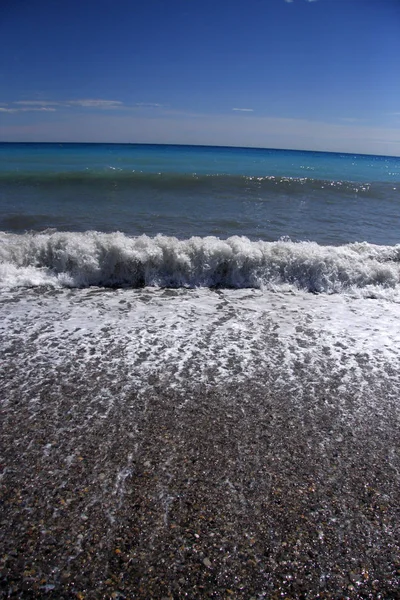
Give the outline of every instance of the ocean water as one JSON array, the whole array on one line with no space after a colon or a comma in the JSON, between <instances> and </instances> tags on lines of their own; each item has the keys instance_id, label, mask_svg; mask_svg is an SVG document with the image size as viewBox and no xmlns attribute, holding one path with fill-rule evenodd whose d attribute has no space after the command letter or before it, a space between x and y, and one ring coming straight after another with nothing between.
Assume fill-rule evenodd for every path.
<instances>
[{"instance_id":1,"label":"ocean water","mask_svg":"<svg viewBox=\"0 0 400 600\"><path fill-rule=\"evenodd\" d=\"M83 232L89 230L108 232L120 231L130 236L162 234L184 239L194 236L216 236L224 239L236 235L247 237L251 240L276 241L283 237L298 241L311 240L323 245L365 241L376 244L397 244L396 226L400 173L400 162L398 158L250 149L168 146L57 144L0 144L0 230L18 233L54 228L58 231Z\"/></svg>"},{"instance_id":2,"label":"ocean water","mask_svg":"<svg viewBox=\"0 0 400 600\"><path fill-rule=\"evenodd\" d=\"M399 588L400 424L400 158L275 150L169 146L58 144L0 144L0 260L3 428L1 434L5 506L2 584L9 594L84 595L88 597L165 597L268 598L286 595L295 598L395 598Z\"/></svg>"}]
</instances>

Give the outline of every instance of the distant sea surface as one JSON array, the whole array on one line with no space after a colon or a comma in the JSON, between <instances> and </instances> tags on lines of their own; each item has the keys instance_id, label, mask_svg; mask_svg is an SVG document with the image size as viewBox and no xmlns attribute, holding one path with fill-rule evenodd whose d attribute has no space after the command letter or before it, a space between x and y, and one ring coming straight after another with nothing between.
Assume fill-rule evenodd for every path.
<instances>
[{"instance_id":1,"label":"distant sea surface","mask_svg":"<svg viewBox=\"0 0 400 600\"><path fill-rule=\"evenodd\" d=\"M1 583L9 597L162 597L271 598L397 598L400 587L400 438L400 158L279 150L177 146L85 144L4 144L0 144L0 330L2 353L2 458L3 510Z\"/></svg>"},{"instance_id":2,"label":"distant sea surface","mask_svg":"<svg viewBox=\"0 0 400 600\"><path fill-rule=\"evenodd\" d=\"M313 152L235 148L142 145L83 144L0 144L0 229L17 233L54 228L60 231L82 232L90 229L104 232L121 231L130 236L144 234L153 236L159 233L184 239L193 236L216 236L224 238L234 235L245 236L252 240L276 241L285 235L294 241L312 240L320 244L339 244L364 241L377 244L392 244L398 241L397 213L400 184L400 158Z\"/></svg>"}]
</instances>

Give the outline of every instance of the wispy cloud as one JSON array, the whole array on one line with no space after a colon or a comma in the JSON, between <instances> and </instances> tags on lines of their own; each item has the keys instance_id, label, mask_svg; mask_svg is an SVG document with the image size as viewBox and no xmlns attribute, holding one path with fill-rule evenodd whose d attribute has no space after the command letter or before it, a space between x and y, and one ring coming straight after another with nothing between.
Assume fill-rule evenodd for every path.
<instances>
[{"instance_id":1,"label":"wispy cloud","mask_svg":"<svg viewBox=\"0 0 400 600\"><path fill-rule=\"evenodd\" d=\"M248 112L254 112L254 109L250 108L232 108L233 111Z\"/></svg>"},{"instance_id":2,"label":"wispy cloud","mask_svg":"<svg viewBox=\"0 0 400 600\"><path fill-rule=\"evenodd\" d=\"M123 106L123 102L115 100L93 99L81 99L77 100L66 101L65 105L79 106L87 108L92 108L111 109L120 108Z\"/></svg>"},{"instance_id":3,"label":"wispy cloud","mask_svg":"<svg viewBox=\"0 0 400 600\"><path fill-rule=\"evenodd\" d=\"M27 112L33 112L31 111L40 112L55 112L56 109L53 107L42 107L38 106L26 107L9 107L5 106L7 107L0 107L0 112L10 113Z\"/></svg>"},{"instance_id":4,"label":"wispy cloud","mask_svg":"<svg viewBox=\"0 0 400 600\"><path fill-rule=\"evenodd\" d=\"M141 107L146 108L144 107L155 108L160 108L165 106L165 105L157 103L150 103L142 102L138 102L133 105L136 107Z\"/></svg>"},{"instance_id":5,"label":"wispy cloud","mask_svg":"<svg viewBox=\"0 0 400 600\"><path fill-rule=\"evenodd\" d=\"M13 113L17 112L38 111L55 111L61 108L68 108L79 107L91 109L119 109L124 108L124 103L117 100L93 99L80 99L60 101L44 100L20 100L9 103L1 103L2 112L9 112Z\"/></svg>"},{"instance_id":6,"label":"wispy cloud","mask_svg":"<svg viewBox=\"0 0 400 600\"><path fill-rule=\"evenodd\" d=\"M33 100L23 100L21 101L14 101L13 103L14 105L30 107L41 107L58 106L63 103L51 101Z\"/></svg>"},{"instance_id":7,"label":"wispy cloud","mask_svg":"<svg viewBox=\"0 0 400 600\"><path fill-rule=\"evenodd\" d=\"M119 100L114 100L90 98L85 98L81 99L73 99L60 101L46 100L20 100L7 103L0 103L1 112L15 113L19 112L36 111L55 111L61 109L71 109L76 108L100 110L130 110L144 108L164 108L167 106L160 103L146 102L138 102L131 104L126 104Z\"/></svg>"}]
</instances>

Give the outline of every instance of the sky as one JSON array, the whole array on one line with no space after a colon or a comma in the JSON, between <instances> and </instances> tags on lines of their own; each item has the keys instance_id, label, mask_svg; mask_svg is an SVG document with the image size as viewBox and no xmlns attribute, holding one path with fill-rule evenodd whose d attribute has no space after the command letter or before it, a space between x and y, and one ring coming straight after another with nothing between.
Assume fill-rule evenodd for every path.
<instances>
[{"instance_id":1,"label":"sky","mask_svg":"<svg viewBox=\"0 0 400 600\"><path fill-rule=\"evenodd\" d=\"M1 0L0 21L0 141L51 141L197 144L301 149L395 155L400 157L400 0L67 0Z\"/></svg>"}]
</instances>

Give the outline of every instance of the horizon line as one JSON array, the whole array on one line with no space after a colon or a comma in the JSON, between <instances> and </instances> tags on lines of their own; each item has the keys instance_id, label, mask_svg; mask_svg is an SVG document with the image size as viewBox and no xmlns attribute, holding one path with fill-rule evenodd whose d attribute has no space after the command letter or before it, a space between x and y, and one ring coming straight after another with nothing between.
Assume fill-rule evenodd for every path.
<instances>
[{"instance_id":1,"label":"horizon line","mask_svg":"<svg viewBox=\"0 0 400 600\"><path fill-rule=\"evenodd\" d=\"M53 141L4 141L0 140L0 144L11 144L32 145L36 144L51 145L88 145L143 146L183 147L200 148L210 148L265 151L284 152L303 152L324 154L328 154L366 156L377 156L383 158L400 158L400 155L379 154L341 151L319 150L300 149L288 148L279 148L256 146L245 146L210 144L190 144L168 143L134 142L91 142Z\"/></svg>"}]
</instances>

